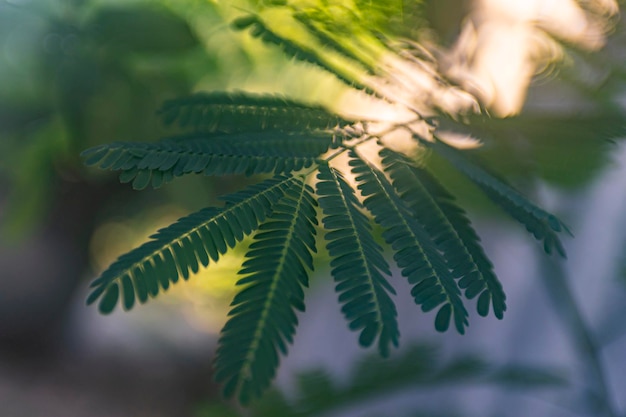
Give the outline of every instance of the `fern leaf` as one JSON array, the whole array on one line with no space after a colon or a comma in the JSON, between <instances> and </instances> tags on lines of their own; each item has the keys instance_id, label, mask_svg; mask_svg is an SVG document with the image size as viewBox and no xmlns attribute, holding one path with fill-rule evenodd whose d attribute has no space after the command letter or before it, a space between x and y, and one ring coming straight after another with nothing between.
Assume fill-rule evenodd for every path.
<instances>
[{"instance_id":1,"label":"fern leaf","mask_svg":"<svg viewBox=\"0 0 626 417\"><path fill-rule=\"evenodd\" d=\"M106 314L112 311L118 300L120 292L120 283L123 293L124 307L128 309L132 308L136 296L143 304L149 296L154 297L162 290L166 290L171 283L177 283L180 273L186 280L190 275L189 271L197 272L200 264L207 266L210 259L217 261L219 257L250 233L255 230L271 211L272 207L296 182L293 178L279 176L252 186L236 194L225 197L226 203L224 208L206 208L181 219L151 236L151 240L119 258L91 284L92 291L87 300L88 305L101 298L99 306L102 313Z\"/></svg>"},{"instance_id":2,"label":"fern leaf","mask_svg":"<svg viewBox=\"0 0 626 417\"><path fill-rule=\"evenodd\" d=\"M158 112L165 125L177 124L179 128L205 132L219 132L236 133L269 131L296 132L322 130L328 130L347 126L353 123L331 113L321 106L306 104L277 95L234 92L212 92L210 93L199 93L166 101Z\"/></svg>"},{"instance_id":3,"label":"fern leaf","mask_svg":"<svg viewBox=\"0 0 626 417\"><path fill-rule=\"evenodd\" d=\"M480 315L486 315L491 303L495 316L501 319L506 308L504 292L500 283L493 271L493 266L483 251L478 238L463 210L454 203L454 198L425 170L416 166L404 157L388 149L382 149L381 155L385 169L389 172L394 185L417 219L425 228L438 248L444 255L455 278L461 278L458 282L459 287L465 290L465 295L469 300L480 294L483 300L478 305Z\"/></svg>"},{"instance_id":4,"label":"fern leaf","mask_svg":"<svg viewBox=\"0 0 626 417\"><path fill-rule=\"evenodd\" d=\"M312 64L325 70L350 87L362 90L372 95L378 96L378 94L362 81L366 73L365 69L349 58L327 49L304 27L292 18L286 21L290 21L289 28L292 34L299 35L302 39L297 40L297 36L289 39L268 26L260 16L250 15L238 19L233 22L233 27L239 30L249 29L252 36L256 37L267 43L279 46L285 54L300 61Z\"/></svg>"},{"instance_id":5,"label":"fern leaf","mask_svg":"<svg viewBox=\"0 0 626 417\"><path fill-rule=\"evenodd\" d=\"M338 32L329 27L331 23L328 19L328 16L318 16L318 10L313 11L298 12L293 15L301 24L305 26L310 33L318 38L318 39L324 46L332 48L339 53L359 62L371 75L375 75L378 69L377 55L369 54L365 48L360 48L352 43L345 42L345 37L346 33ZM353 42L357 37L355 36Z\"/></svg>"},{"instance_id":6,"label":"fern leaf","mask_svg":"<svg viewBox=\"0 0 626 417\"><path fill-rule=\"evenodd\" d=\"M441 306L435 320L437 330L444 331L449 327L450 320L453 316L455 325L459 333L463 334L468 323L468 314L463 305L461 294L444 258L438 251L436 245L420 222L415 218L409 208L401 198L405 191L397 188L397 181L393 183L398 192L393 187L382 173L363 160L356 153L350 152L350 164L357 181L359 190L365 199L363 204L373 215L376 222L384 228L383 239L394 248L394 258L404 275L413 286L412 291L416 304L420 305L425 312Z\"/></svg>"},{"instance_id":7,"label":"fern leaf","mask_svg":"<svg viewBox=\"0 0 626 417\"><path fill-rule=\"evenodd\" d=\"M452 226L453 230L457 233L467 252L471 257L474 264L475 270L463 276L459 281L459 286L465 290L465 296L470 299L478 295L477 310L482 317L487 316L491 306L496 317L502 320L506 305L506 297L501 284L493 270L493 266L484 252L480 243L480 239L472 227L462 208L454 203L454 199L426 170L417 170L418 174L422 183L431 194Z\"/></svg>"},{"instance_id":8,"label":"fern leaf","mask_svg":"<svg viewBox=\"0 0 626 417\"><path fill-rule=\"evenodd\" d=\"M397 73L397 67L393 74L386 70L384 62L393 51L382 41L384 37L380 32L371 31L371 15L367 15L367 22L363 19L362 15L355 13L345 13L340 17L331 9L324 7L303 7L294 11L293 17L304 26L311 35L315 36L324 47L330 48L340 55L355 61L371 76L382 76L392 79Z\"/></svg>"},{"instance_id":9,"label":"fern leaf","mask_svg":"<svg viewBox=\"0 0 626 417\"><path fill-rule=\"evenodd\" d=\"M334 139L332 133L308 132L294 135L282 133L278 136L274 133L261 132L256 134L210 136L206 137L188 136L167 139L158 143L120 142L98 146L83 153L86 164L106 169L121 171L120 182L133 182L134 189L142 189L151 184L155 189L176 177L192 173L211 175L242 174L250 175L266 173L287 173L311 166L317 158L331 147Z\"/></svg>"},{"instance_id":10,"label":"fern leaf","mask_svg":"<svg viewBox=\"0 0 626 417\"><path fill-rule=\"evenodd\" d=\"M526 226L527 230L537 239L543 242L545 253L550 254L555 250L563 257L567 256L557 233L564 231L571 234L566 226L555 216L543 210L532 203L505 181L497 177L456 149L437 139L433 142L421 141L449 162L479 187L487 197L518 221Z\"/></svg>"},{"instance_id":11,"label":"fern leaf","mask_svg":"<svg viewBox=\"0 0 626 417\"><path fill-rule=\"evenodd\" d=\"M318 200L324 214L323 221L326 231L327 248L331 258L332 273L337 284L335 289L339 294L339 301L343 304L342 311L349 322L351 330L360 330L359 342L363 346L369 346L378 338L379 351L384 356L388 355L390 345L398 346L399 333L396 308L389 294L396 294L384 275L390 275L389 267L382 254L382 250L374 240L369 221L361 211L362 205L356 197L352 188L348 185L339 172L331 168L326 163L319 166L317 189Z\"/></svg>"},{"instance_id":12,"label":"fern leaf","mask_svg":"<svg viewBox=\"0 0 626 417\"><path fill-rule=\"evenodd\" d=\"M237 392L241 403L245 404L262 393L272 380L279 362L278 351L287 354L287 344L291 343L298 322L295 310L304 311L304 287L308 286L308 269L313 270L312 252L316 251L315 245L316 205L311 189L299 178L286 192L285 196L273 207L272 213L260 227L248 252L240 274L246 276L238 281L237 285L243 288L237 295L231 305L230 318L223 328L216 357L216 381L224 384L224 393L228 398Z\"/></svg>"}]
</instances>

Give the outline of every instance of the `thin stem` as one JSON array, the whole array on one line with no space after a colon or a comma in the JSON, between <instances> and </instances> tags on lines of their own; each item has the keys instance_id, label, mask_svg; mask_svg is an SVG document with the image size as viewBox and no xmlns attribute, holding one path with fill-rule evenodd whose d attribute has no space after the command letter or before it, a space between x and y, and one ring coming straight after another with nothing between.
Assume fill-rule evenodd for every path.
<instances>
[{"instance_id":1,"label":"thin stem","mask_svg":"<svg viewBox=\"0 0 626 417\"><path fill-rule=\"evenodd\" d=\"M394 131L402 128L406 128L407 125L421 119L415 119L408 122L401 124L395 124L390 127L382 132L378 133L375 135L365 134L353 144L349 146L344 146L340 149L324 159L325 162L329 162L344 153L349 150L353 150L360 145L373 139L378 139ZM307 177L318 169L318 164L300 175L303 179Z\"/></svg>"},{"instance_id":2,"label":"thin stem","mask_svg":"<svg viewBox=\"0 0 626 417\"><path fill-rule=\"evenodd\" d=\"M580 358L585 364L593 377L593 387L588 394L593 398L594 404L603 415L609 417L617 417L618 415L612 400L606 374L603 367L599 347L583 317L574 295L570 287L563 267L563 263L541 254L542 269L546 275L540 281L544 283L545 287L558 315L564 322Z\"/></svg>"}]
</instances>

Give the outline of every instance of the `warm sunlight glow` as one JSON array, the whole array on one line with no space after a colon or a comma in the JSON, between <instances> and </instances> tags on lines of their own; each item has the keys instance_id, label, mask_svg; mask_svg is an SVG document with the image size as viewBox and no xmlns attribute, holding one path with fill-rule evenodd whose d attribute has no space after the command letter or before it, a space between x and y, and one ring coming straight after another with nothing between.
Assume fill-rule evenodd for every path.
<instances>
[{"instance_id":1,"label":"warm sunlight glow","mask_svg":"<svg viewBox=\"0 0 626 417\"><path fill-rule=\"evenodd\" d=\"M480 99L481 103L497 116L505 117L518 113L524 104L527 89L533 76L539 71L562 57L562 48L554 39L562 40L588 50L596 50L604 45L605 35L610 28L611 19L618 11L616 2L609 0L591 0L585 3L585 10L575 0L477 0L453 49L448 56L447 74Z\"/></svg>"},{"instance_id":2,"label":"warm sunlight glow","mask_svg":"<svg viewBox=\"0 0 626 417\"><path fill-rule=\"evenodd\" d=\"M229 303L234 295L236 281L241 277L236 274L243 261L243 250L231 250L220 258L218 263L211 262L208 267L202 267L186 281L179 277L179 282L168 289L168 297L159 297L149 303L161 303L173 305L182 311L189 324L201 331L209 333L217 333L224 323ZM141 214L142 220L134 219L122 221L110 221L100 226L93 235L90 247L91 256L94 269L100 272L110 265L121 254L144 243L155 230L168 225L185 215L185 211L175 206L167 206ZM245 241L241 246L247 246Z\"/></svg>"}]
</instances>

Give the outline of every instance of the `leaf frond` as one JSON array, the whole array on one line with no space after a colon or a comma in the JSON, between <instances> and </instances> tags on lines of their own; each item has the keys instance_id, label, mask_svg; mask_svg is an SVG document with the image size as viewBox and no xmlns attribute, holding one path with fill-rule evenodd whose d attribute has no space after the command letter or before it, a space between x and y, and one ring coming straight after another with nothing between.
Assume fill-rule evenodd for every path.
<instances>
[{"instance_id":1,"label":"leaf frond","mask_svg":"<svg viewBox=\"0 0 626 417\"><path fill-rule=\"evenodd\" d=\"M358 45L349 44L341 41L347 34L341 31L336 31L336 27L328 27L333 23L328 21L327 16L316 16L317 13L309 11L299 11L293 15L300 23L304 25L311 34L317 37L324 46L332 48L337 52L356 61L366 69L370 75L375 75L378 69L376 56L368 54L366 50Z\"/></svg>"},{"instance_id":2,"label":"leaf frond","mask_svg":"<svg viewBox=\"0 0 626 417\"><path fill-rule=\"evenodd\" d=\"M289 38L282 35L272 28L258 15L250 15L238 19L233 22L233 27L239 30L249 29L252 36L258 38L266 43L280 47L286 55L306 63L312 64L328 72L351 88L355 88L375 96L379 95L362 81L367 71L348 57L327 48L304 27L292 17L288 19L290 29L303 39Z\"/></svg>"},{"instance_id":3,"label":"leaf frond","mask_svg":"<svg viewBox=\"0 0 626 417\"><path fill-rule=\"evenodd\" d=\"M120 257L91 284L92 291L86 303L91 304L100 298L99 309L103 314L110 313L115 307L122 291L124 308L130 310L134 305L136 299L142 303L164 291L179 280L179 274L186 280L190 275L190 271L198 272L200 265L207 266L211 260L215 261L230 248L257 228L271 211L273 205L282 198L289 188L294 186L295 179L287 177L280 176L267 180L225 198L226 204L224 208L209 207L182 218L151 236L148 242Z\"/></svg>"},{"instance_id":4,"label":"leaf frond","mask_svg":"<svg viewBox=\"0 0 626 417\"><path fill-rule=\"evenodd\" d=\"M326 230L325 238L327 242L327 248L331 258L331 271L336 283L336 290L339 294L339 301L343 304L342 311L348 321L351 330L360 330L359 342L363 346L370 346L377 338L380 353L386 357L389 353L390 345L397 346L399 337L396 307L389 294L395 294L394 289L385 277L390 275L389 267L382 254L382 250L373 238L371 226L366 216L361 212L362 206L351 187L343 178L341 173L325 164L319 166L317 189L318 200L323 213L323 223Z\"/></svg>"},{"instance_id":5,"label":"leaf frond","mask_svg":"<svg viewBox=\"0 0 626 417\"><path fill-rule=\"evenodd\" d=\"M423 226L413 214L409 207L400 197L406 197L406 191L397 180L398 167L392 165L388 167L394 181L393 187L383 174L360 157L354 152L350 153L350 164L357 181L359 190L365 199L363 204L373 215L376 222L384 228L383 238L394 249L394 259L409 282L413 287L411 292L416 303L421 306L423 311L430 311L440 306L435 322L437 330L444 331L449 327L450 321L453 317L457 331L463 334L468 323L468 314L463 305L460 291L443 256L438 252L437 247Z\"/></svg>"},{"instance_id":6,"label":"leaf frond","mask_svg":"<svg viewBox=\"0 0 626 417\"><path fill-rule=\"evenodd\" d=\"M249 175L268 173L283 174L311 166L318 157L332 147L337 139L331 132L304 132L297 134L259 132L254 134L203 136L192 135L167 139L157 143L127 142L117 142L92 148L83 153L86 165L117 171L121 171L120 182L132 182L133 188L142 189L150 185L157 188L179 176L194 173L210 176L217 175L242 174Z\"/></svg>"},{"instance_id":7,"label":"leaf frond","mask_svg":"<svg viewBox=\"0 0 626 417\"><path fill-rule=\"evenodd\" d=\"M169 126L176 125L182 129L191 129L195 131L236 133L269 131L294 132L322 130L327 130L349 126L352 122L330 112L320 105L306 104L278 95L268 94L257 94L238 92L204 92L165 101L158 113L161 117L164 124Z\"/></svg>"},{"instance_id":8,"label":"leaf frond","mask_svg":"<svg viewBox=\"0 0 626 417\"><path fill-rule=\"evenodd\" d=\"M483 251L479 239L462 209L455 204L454 199L425 169L417 167L408 158L384 148L381 152L383 163L390 175L398 192L444 256L455 278L459 279L458 286L465 290L465 295L469 300L479 295L478 311L482 316L486 315L491 304L496 317L501 319L506 308L506 298L501 284L493 271L493 266Z\"/></svg>"},{"instance_id":9,"label":"leaf frond","mask_svg":"<svg viewBox=\"0 0 626 417\"><path fill-rule=\"evenodd\" d=\"M244 405L262 393L273 378L279 363L279 353L287 354L287 345L291 343L298 322L295 311L304 311L304 295L303 288L308 286L308 271L313 269L311 252L315 252L316 204L310 189L302 179L296 179L284 196L273 208L272 213L260 227L246 255L247 259L238 274L246 276L236 284L243 288L235 297L231 305L230 318L222 330L216 360L216 381L224 384L224 394L228 397L236 394Z\"/></svg>"},{"instance_id":10,"label":"leaf frond","mask_svg":"<svg viewBox=\"0 0 626 417\"><path fill-rule=\"evenodd\" d=\"M543 241L544 250L549 255L556 250L562 257L566 257L566 252L557 234L564 231L570 235L571 233L565 224L555 216L536 206L510 185L503 180L499 178L458 150L437 139L433 142L420 140L446 160L478 186L487 197L515 219L524 225L529 232L538 240Z\"/></svg>"}]
</instances>

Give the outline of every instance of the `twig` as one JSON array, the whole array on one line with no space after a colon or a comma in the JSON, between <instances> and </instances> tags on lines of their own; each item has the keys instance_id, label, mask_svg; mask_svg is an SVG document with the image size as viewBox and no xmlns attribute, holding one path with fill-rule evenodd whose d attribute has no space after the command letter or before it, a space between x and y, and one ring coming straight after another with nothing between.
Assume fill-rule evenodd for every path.
<instances>
[{"instance_id":1,"label":"twig","mask_svg":"<svg viewBox=\"0 0 626 417\"><path fill-rule=\"evenodd\" d=\"M600 350L592 334L583 317L571 288L564 270L562 261L542 255L541 260L542 270L545 274L540 281L544 283L545 287L558 315L563 321L581 360L584 362L593 377L592 386L588 394L592 396L594 403L603 416L612 417L619 417L613 403L609 389L606 376L600 356Z\"/></svg>"}]
</instances>

